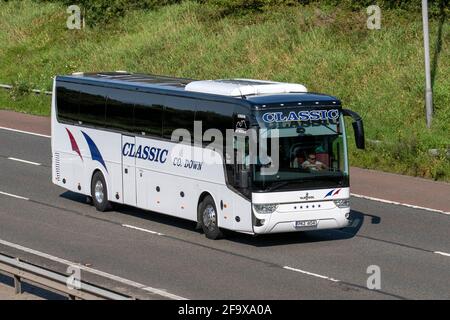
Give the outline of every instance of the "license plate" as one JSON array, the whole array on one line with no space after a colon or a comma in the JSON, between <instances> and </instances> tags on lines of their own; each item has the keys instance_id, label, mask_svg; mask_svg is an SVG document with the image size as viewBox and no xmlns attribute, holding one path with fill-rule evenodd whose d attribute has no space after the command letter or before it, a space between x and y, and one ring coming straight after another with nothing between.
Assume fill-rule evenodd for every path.
<instances>
[{"instance_id":1,"label":"license plate","mask_svg":"<svg viewBox=\"0 0 450 320\"><path fill-rule=\"evenodd\" d=\"M307 227L317 227L318 223L318 220L303 220L301 221L297 221L295 222L295 226L296 228Z\"/></svg>"}]
</instances>

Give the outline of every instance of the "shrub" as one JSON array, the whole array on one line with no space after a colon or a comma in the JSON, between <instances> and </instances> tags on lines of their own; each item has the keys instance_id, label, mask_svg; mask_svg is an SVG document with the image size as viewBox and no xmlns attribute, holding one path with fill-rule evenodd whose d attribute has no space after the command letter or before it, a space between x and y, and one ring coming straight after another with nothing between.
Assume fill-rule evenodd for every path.
<instances>
[{"instance_id":1,"label":"shrub","mask_svg":"<svg viewBox=\"0 0 450 320\"><path fill-rule=\"evenodd\" d=\"M30 85L20 76L19 77L19 78L13 82L12 87L9 91L10 98L14 101L15 101L19 98L29 94L33 91Z\"/></svg>"},{"instance_id":2,"label":"shrub","mask_svg":"<svg viewBox=\"0 0 450 320\"><path fill-rule=\"evenodd\" d=\"M378 4L381 8L388 9L402 9L412 11L419 11L421 8L421 0L196 0L197 2L214 6L220 11L221 15L227 15L231 14L238 15L267 10L276 6L285 6L314 4L332 6L338 6L353 10L361 10L372 4ZM135 10L154 10L160 7L181 2L183 0L77 0L76 3L82 7L86 16L86 23L91 26L109 23L125 15L128 11ZM449 0L431 0L429 3L431 16L440 16L449 14ZM74 0L35 0L43 2L61 2L67 6L74 4Z\"/></svg>"},{"instance_id":3,"label":"shrub","mask_svg":"<svg viewBox=\"0 0 450 320\"><path fill-rule=\"evenodd\" d=\"M215 5L222 8L224 10L235 13L241 13L244 11L260 11L274 6L299 5L314 4L332 6L338 6L354 10L360 10L372 5L376 4L385 9L402 9L412 11L417 11L421 10L421 0L196 0L202 3L207 3ZM443 11L449 14L449 0L430 0L429 5L430 15L435 16L441 15Z\"/></svg>"},{"instance_id":4,"label":"shrub","mask_svg":"<svg viewBox=\"0 0 450 320\"><path fill-rule=\"evenodd\" d=\"M36 0L43 2L60 2L68 6L74 4L76 4L83 8L83 13L85 16L87 25L92 26L99 24L104 24L112 22L116 19L124 16L128 11L135 10L152 10L163 6L181 2L181 0L76 0L78 1L70 0Z\"/></svg>"}]
</instances>

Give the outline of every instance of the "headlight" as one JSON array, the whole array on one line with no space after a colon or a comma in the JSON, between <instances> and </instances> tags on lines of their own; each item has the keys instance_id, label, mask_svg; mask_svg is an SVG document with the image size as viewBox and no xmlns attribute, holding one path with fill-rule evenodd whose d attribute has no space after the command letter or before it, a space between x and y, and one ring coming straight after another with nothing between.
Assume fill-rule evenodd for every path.
<instances>
[{"instance_id":1,"label":"headlight","mask_svg":"<svg viewBox=\"0 0 450 320\"><path fill-rule=\"evenodd\" d=\"M255 211L259 214L270 214L274 212L278 207L278 204L254 204L253 207Z\"/></svg>"},{"instance_id":2,"label":"headlight","mask_svg":"<svg viewBox=\"0 0 450 320\"><path fill-rule=\"evenodd\" d=\"M350 200L348 199L337 199L339 200L334 200L335 205L340 208L346 208L350 207Z\"/></svg>"}]
</instances>

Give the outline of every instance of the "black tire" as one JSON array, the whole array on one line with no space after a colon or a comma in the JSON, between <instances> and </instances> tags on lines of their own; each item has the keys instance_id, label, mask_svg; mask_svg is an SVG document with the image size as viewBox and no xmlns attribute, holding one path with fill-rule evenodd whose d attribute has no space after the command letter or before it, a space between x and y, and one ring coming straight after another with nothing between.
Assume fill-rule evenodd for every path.
<instances>
[{"instance_id":1,"label":"black tire","mask_svg":"<svg viewBox=\"0 0 450 320\"><path fill-rule=\"evenodd\" d=\"M99 170L94 175L92 179L91 186L91 192L92 202L95 207L98 211L104 212L110 209L110 203L108 200L108 194L106 182L103 175ZM97 186L97 191L96 189Z\"/></svg>"},{"instance_id":2,"label":"black tire","mask_svg":"<svg viewBox=\"0 0 450 320\"><path fill-rule=\"evenodd\" d=\"M218 213L214 201L212 197L208 195L200 204L198 210L199 222L206 237L213 240L219 239L223 237L223 231L219 228L218 223Z\"/></svg>"}]
</instances>

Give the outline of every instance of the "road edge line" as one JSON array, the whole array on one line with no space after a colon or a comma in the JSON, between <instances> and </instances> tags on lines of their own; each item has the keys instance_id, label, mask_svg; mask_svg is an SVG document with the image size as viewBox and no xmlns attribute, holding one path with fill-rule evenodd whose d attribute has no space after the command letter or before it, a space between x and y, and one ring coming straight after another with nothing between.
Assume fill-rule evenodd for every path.
<instances>
[{"instance_id":1,"label":"road edge line","mask_svg":"<svg viewBox=\"0 0 450 320\"><path fill-rule=\"evenodd\" d=\"M22 133L37 136L47 138L51 138L51 136L37 133L12 128L0 126L0 129L14 132L18 133Z\"/></svg>"},{"instance_id":2,"label":"road edge line","mask_svg":"<svg viewBox=\"0 0 450 320\"><path fill-rule=\"evenodd\" d=\"M450 215L450 212L447 212L442 210L429 208L410 204L403 203L395 201L378 198L369 196L352 193L350 195L355 197L384 203L389 204L391 204L403 206L416 209L424 210L432 212L446 215Z\"/></svg>"}]
</instances>

